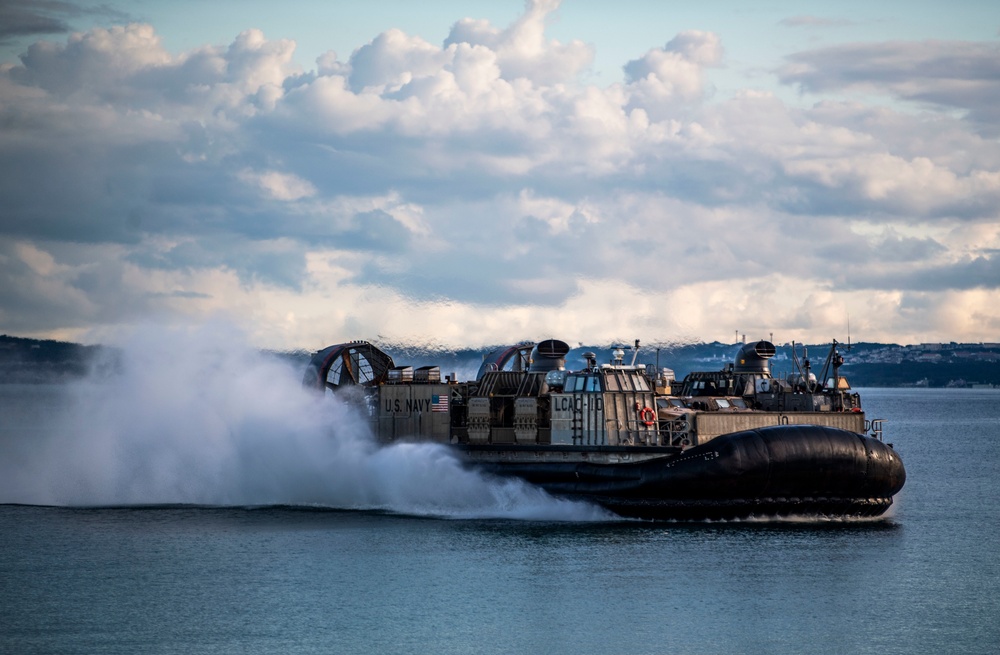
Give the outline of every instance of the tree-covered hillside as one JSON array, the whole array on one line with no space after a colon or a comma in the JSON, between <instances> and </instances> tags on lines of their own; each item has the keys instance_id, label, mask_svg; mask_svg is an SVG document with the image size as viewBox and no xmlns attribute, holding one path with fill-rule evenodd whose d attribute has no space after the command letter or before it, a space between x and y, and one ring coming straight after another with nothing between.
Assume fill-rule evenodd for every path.
<instances>
[{"instance_id":1,"label":"tree-covered hillside","mask_svg":"<svg viewBox=\"0 0 1000 655\"><path fill-rule=\"evenodd\" d=\"M902 346L895 344L858 343L848 348L841 343L839 349L846 361L841 373L849 378L853 386L968 386L973 384L1000 386L1000 344L924 344L917 346ZM2 335L0 339L0 383L60 382L79 378L96 369L101 375L114 372L121 354L112 348L46 340L38 340ZM636 361L650 367L671 368L679 379L690 372L720 370L733 361L741 344L712 343L641 346ZM438 365L443 376L454 373L460 380L473 378L487 349L450 351L378 344L398 363L415 366ZM567 358L568 369L584 366L584 352L596 353L599 364L610 361L612 346L580 346L571 350ZM793 370L791 345L776 345L776 355L771 361L772 374L780 377ZM829 344L805 346L813 369L818 375L829 352ZM276 354L297 367L305 367L311 355L303 350ZM633 350L625 349L625 361L632 361ZM800 360L805 352L800 344L795 350Z\"/></svg>"}]
</instances>

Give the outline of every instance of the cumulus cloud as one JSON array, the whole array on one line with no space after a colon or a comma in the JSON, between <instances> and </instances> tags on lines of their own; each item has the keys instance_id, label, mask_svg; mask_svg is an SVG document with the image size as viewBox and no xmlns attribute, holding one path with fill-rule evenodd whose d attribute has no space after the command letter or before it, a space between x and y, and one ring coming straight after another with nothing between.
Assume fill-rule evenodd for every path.
<instances>
[{"instance_id":1,"label":"cumulus cloud","mask_svg":"<svg viewBox=\"0 0 1000 655\"><path fill-rule=\"evenodd\" d=\"M678 35L662 48L649 50L642 58L631 61L624 66L628 91L632 106L641 108L656 118L662 118L670 114L670 102L693 102L701 99L704 93L703 67L716 65L721 61L723 53L719 37L713 33L697 31L686 31Z\"/></svg>"},{"instance_id":2,"label":"cumulus cloud","mask_svg":"<svg viewBox=\"0 0 1000 655\"><path fill-rule=\"evenodd\" d=\"M313 184L295 175L272 170L261 172L254 172L249 169L241 172L239 177L245 182L259 189L264 196L278 200L293 201L315 196L317 191Z\"/></svg>"},{"instance_id":3,"label":"cumulus cloud","mask_svg":"<svg viewBox=\"0 0 1000 655\"><path fill-rule=\"evenodd\" d=\"M592 63L594 54L592 47L578 40L565 44L545 37L545 22L560 4L560 0L529 0L524 14L506 29L497 28L482 20L464 19L455 24L445 42L446 47L465 44L484 47L495 54L502 77L507 80L525 79L537 84L553 84L571 80Z\"/></svg>"},{"instance_id":4,"label":"cumulus cloud","mask_svg":"<svg viewBox=\"0 0 1000 655\"><path fill-rule=\"evenodd\" d=\"M389 28L340 61L331 51L307 71L294 62L295 44L250 27L226 45L205 45L180 54L167 50L153 25L129 24L71 34L61 43L38 42L27 49L19 64L0 68L0 322L12 332L63 336L104 324L196 317L224 310L258 326L267 345L319 347L323 341L379 335L402 339L428 334L458 346L553 335L577 340L724 338L734 329L825 339L850 307L877 305L888 317L865 325L870 339L900 340L930 323L911 308L971 307L974 318L960 325L969 338L987 334L999 318L1000 282L994 261L1000 245L1000 147L981 129L992 89L986 44L950 44L934 56L897 42L868 46L884 53L866 73L855 45L791 55L781 78L820 94L873 84L878 77L897 97L933 103L922 113L866 102L825 99L810 108L793 108L768 91L746 88L726 98L715 98L709 73L726 62L722 38L712 32L684 30L658 48L641 44L618 82L602 88L584 81L595 48L579 41L560 42L545 35L558 2L535 0L506 28L475 19L458 20L441 45ZM962 78L978 89L935 101L918 89ZM968 119L943 109L963 105Z\"/></svg>"}]
</instances>

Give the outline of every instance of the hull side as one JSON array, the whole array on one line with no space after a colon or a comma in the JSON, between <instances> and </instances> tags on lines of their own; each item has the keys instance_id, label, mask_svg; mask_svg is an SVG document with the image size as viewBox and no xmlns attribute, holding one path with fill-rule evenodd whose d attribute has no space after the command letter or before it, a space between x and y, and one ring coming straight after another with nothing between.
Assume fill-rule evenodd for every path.
<instances>
[{"instance_id":1,"label":"hull side","mask_svg":"<svg viewBox=\"0 0 1000 655\"><path fill-rule=\"evenodd\" d=\"M875 516L883 514L905 482L905 470L897 453L883 442L849 431L814 425L783 425L722 435L705 444L674 455L669 454L640 461L609 464L580 461L506 461L476 458L476 465L492 474L522 477L556 495L590 500L625 516L660 519L734 518L758 515L814 514L829 516Z\"/></svg>"}]
</instances>

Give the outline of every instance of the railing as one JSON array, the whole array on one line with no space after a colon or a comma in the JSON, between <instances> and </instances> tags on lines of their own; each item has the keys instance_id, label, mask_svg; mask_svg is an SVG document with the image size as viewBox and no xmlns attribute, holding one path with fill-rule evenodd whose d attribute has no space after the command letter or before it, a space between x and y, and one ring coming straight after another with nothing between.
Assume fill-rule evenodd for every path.
<instances>
[{"instance_id":1,"label":"railing","mask_svg":"<svg viewBox=\"0 0 1000 655\"><path fill-rule=\"evenodd\" d=\"M871 436L871 437L881 441L883 440L883 425L884 419L877 419L865 420L865 432Z\"/></svg>"},{"instance_id":2,"label":"railing","mask_svg":"<svg viewBox=\"0 0 1000 655\"><path fill-rule=\"evenodd\" d=\"M692 440L691 426L685 418L681 417L660 420L657 432L658 436L657 441L658 445L671 446L690 445Z\"/></svg>"}]
</instances>

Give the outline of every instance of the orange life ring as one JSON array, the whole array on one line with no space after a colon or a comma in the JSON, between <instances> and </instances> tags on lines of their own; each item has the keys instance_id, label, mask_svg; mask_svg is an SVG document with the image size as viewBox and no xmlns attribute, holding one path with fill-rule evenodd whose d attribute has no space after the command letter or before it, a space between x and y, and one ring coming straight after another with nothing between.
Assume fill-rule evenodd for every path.
<instances>
[{"instance_id":1,"label":"orange life ring","mask_svg":"<svg viewBox=\"0 0 1000 655\"><path fill-rule=\"evenodd\" d=\"M639 419L644 425L648 426L652 426L655 422L656 415L653 409L647 406L642 408L639 412Z\"/></svg>"}]
</instances>

